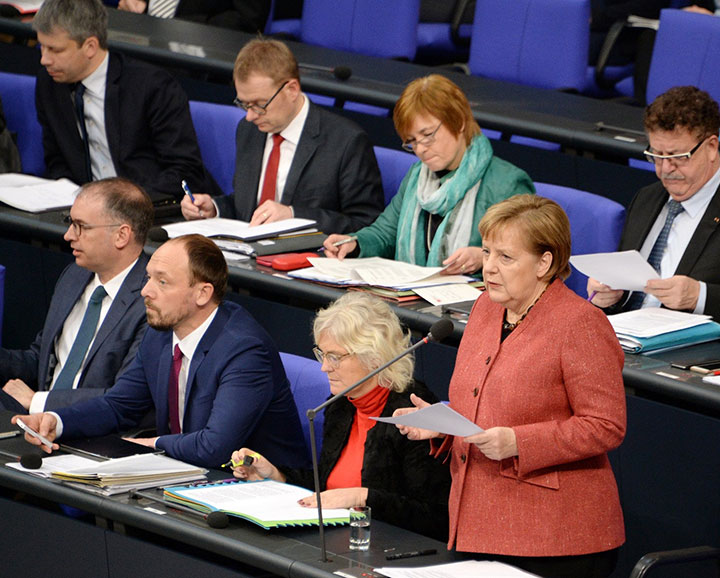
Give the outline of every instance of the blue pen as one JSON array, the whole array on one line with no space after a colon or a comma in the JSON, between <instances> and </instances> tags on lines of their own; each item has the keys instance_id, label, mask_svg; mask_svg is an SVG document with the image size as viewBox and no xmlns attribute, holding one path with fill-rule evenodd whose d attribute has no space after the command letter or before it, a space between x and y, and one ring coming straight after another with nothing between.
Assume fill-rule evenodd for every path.
<instances>
[{"instance_id":1,"label":"blue pen","mask_svg":"<svg viewBox=\"0 0 720 578\"><path fill-rule=\"evenodd\" d=\"M195 202L195 199L186 181L182 179L181 184L182 188L184 192L190 199L194 206ZM203 218L203 215L202 210L199 210L199 216Z\"/></svg>"}]
</instances>

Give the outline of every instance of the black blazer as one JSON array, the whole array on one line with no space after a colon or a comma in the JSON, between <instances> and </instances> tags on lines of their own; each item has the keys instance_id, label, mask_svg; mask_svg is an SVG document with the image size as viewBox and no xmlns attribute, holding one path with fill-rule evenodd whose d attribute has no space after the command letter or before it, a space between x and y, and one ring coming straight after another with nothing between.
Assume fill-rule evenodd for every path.
<instances>
[{"instance_id":1,"label":"black blazer","mask_svg":"<svg viewBox=\"0 0 720 578\"><path fill-rule=\"evenodd\" d=\"M181 0L176 11L175 17L180 19L193 21L215 26L251 32L263 32L270 12L271 0Z\"/></svg>"},{"instance_id":2,"label":"black blazer","mask_svg":"<svg viewBox=\"0 0 720 578\"><path fill-rule=\"evenodd\" d=\"M720 320L720 187L711 200L692 237L674 274L687 276L707 284L707 293L705 313L712 316L716 321ZM643 188L637 194L628 208L626 221L619 247L620 251L636 249L640 250L651 228L668 199L668 193L661 182ZM624 304L624 298L619 302Z\"/></svg>"},{"instance_id":3,"label":"black blazer","mask_svg":"<svg viewBox=\"0 0 720 578\"><path fill-rule=\"evenodd\" d=\"M367 505L373 509L373 515L381 520L447 542L448 532L448 498L451 480L448 465L430 456L429 442L407 440L394 425L379 422L367 432L361 477L363 486L368 488ZM325 409L322 449L319 460L319 473L321 489L325 490L328 477L338 460L348 440L356 409L347 399L343 398ZM381 417L390 417L396 408L411 407L410 393L414 393L426 401L436 401L435 397L422 383L416 383L404 393L390 393ZM313 475L311 470L299 470L280 467L290 483L314 489Z\"/></svg>"},{"instance_id":4,"label":"black blazer","mask_svg":"<svg viewBox=\"0 0 720 578\"><path fill-rule=\"evenodd\" d=\"M378 165L368 137L357 125L310 103L309 113L291 165L282 198L282 204L292 205L296 217L317 220L319 229L327 233L349 233L371 224L384 208L384 197ZM257 194L262 167L262 159L267 136L248 121L240 121L236 135L237 151L233 197L224 196L216 199L221 216L249 221L257 205Z\"/></svg>"},{"instance_id":5,"label":"black blazer","mask_svg":"<svg viewBox=\"0 0 720 578\"><path fill-rule=\"evenodd\" d=\"M105 101L105 127L111 156L118 175L138 183L156 200L164 195L182 199L181 180L186 179L192 189L219 192L218 187L203 165L185 94L177 81L168 72L111 52L109 56ZM56 83L42 67L37 75L36 100L38 118L42 128L47 178L66 177L79 184L86 183L83 143L77 128L70 84Z\"/></svg>"}]
</instances>

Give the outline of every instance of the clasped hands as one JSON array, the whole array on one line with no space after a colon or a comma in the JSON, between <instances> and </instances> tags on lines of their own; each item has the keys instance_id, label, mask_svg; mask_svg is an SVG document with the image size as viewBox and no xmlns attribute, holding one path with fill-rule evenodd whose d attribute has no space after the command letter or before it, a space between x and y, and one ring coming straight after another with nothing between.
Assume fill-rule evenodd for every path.
<instances>
[{"instance_id":1,"label":"clasped hands","mask_svg":"<svg viewBox=\"0 0 720 578\"><path fill-rule=\"evenodd\" d=\"M492 460L501 460L511 457L516 456L518 452L514 430L508 427L492 427L483 432L462 438L464 442L475 445L483 455ZM412 440L421 440L442 437L439 432L419 428L397 425L400 432ZM414 407L408 408L400 408L394 411L393 416L407 415L430 405L415 394L411 394L411 401Z\"/></svg>"}]
</instances>

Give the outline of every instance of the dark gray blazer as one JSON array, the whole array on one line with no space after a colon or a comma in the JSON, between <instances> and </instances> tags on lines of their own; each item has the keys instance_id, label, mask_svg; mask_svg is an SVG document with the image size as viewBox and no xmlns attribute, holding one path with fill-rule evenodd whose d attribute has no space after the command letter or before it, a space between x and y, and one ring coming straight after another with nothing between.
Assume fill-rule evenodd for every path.
<instances>
[{"instance_id":1,"label":"dark gray blazer","mask_svg":"<svg viewBox=\"0 0 720 578\"><path fill-rule=\"evenodd\" d=\"M288 175L282 198L283 204L292 206L296 217L317 220L319 229L327 233L349 233L371 224L384 208L384 198L378 165L368 137L356 124L312 104ZM240 121L236 134L237 152L233 196L216 198L221 216L249 221L257 205L257 194L262 167L262 159L267 135L261 132L250 122Z\"/></svg>"},{"instance_id":2,"label":"dark gray blazer","mask_svg":"<svg viewBox=\"0 0 720 578\"><path fill-rule=\"evenodd\" d=\"M712 316L716 321L720 320L720 187L711 200L692 237L674 274L687 276L707 284L707 293L705 313ZM620 251L636 249L640 250L657 217L668 199L668 193L661 182L643 188L636 195L628 208L626 221L619 247Z\"/></svg>"},{"instance_id":3,"label":"dark gray blazer","mask_svg":"<svg viewBox=\"0 0 720 578\"><path fill-rule=\"evenodd\" d=\"M85 362L77 389L50 392L46 404L46 410L52 410L69 405L77 401L101 395L114 384L116 377L125 370L133 359L146 329L146 312L143 299L140 293L143 285L148 257L142 253L137 262L128 274L98 330ZM10 379L18 378L39 391L48 391L57 362L54 352L56 338L60 335L64 322L94 274L73 263L64 270L56 285L44 326L27 350L14 350L0 349L0 386Z\"/></svg>"}]
</instances>

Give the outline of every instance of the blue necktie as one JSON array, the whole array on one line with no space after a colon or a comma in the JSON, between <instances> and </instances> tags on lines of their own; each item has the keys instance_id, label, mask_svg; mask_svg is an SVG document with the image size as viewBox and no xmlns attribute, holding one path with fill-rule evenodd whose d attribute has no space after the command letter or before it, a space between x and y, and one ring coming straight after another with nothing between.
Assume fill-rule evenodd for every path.
<instances>
[{"instance_id":1,"label":"blue necktie","mask_svg":"<svg viewBox=\"0 0 720 578\"><path fill-rule=\"evenodd\" d=\"M79 329L66 361L54 385L53 389L72 389L75 378L82 365L95 334L99 318L102 305L102 301L107 294L103 286L98 286L94 291L91 296Z\"/></svg>"},{"instance_id":2,"label":"blue necktie","mask_svg":"<svg viewBox=\"0 0 720 578\"><path fill-rule=\"evenodd\" d=\"M674 221L677 216L684 210L682 204L670 198L667 204L668 210L665 223L656 240L648 257L649 264L660 274L660 271L662 258L667 246L668 237ZM645 297L645 293L637 291L633 293L625 308L627 310L639 309L641 307Z\"/></svg>"},{"instance_id":3,"label":"blue necktie","mask_svg":"<svg viewBox=\"0 0 720 578\"><path fill-rule=\"evenodd\" d=\"M92 174L90 156L88 135L85 122L84 107L84 99L83 97L86 87L80 82L76 84L74 91L74 99L75 109L81 132L84 147L85 167L87 182L92 182Z\"/></svg>"}]
</instances>

